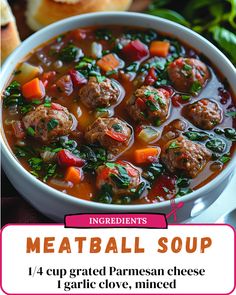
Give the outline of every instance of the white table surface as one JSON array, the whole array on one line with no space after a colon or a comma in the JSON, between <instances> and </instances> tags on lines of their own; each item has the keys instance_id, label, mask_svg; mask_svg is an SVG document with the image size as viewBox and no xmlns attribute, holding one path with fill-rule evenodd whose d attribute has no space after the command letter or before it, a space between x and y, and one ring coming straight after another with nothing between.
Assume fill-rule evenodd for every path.
<instances>
[{"instance_id":1,"label":"white table surface","mask_svg":"<svg viewBox=\"0 0 236 295\"><path fill-rule=\"evenodd\" d=\"M218 199L207 209L197 217L190 219L192 220L188 223L215 223L221 216L230 211L236 208L236 169L235 169L233 177L232 177L230 182Z\"/></svg>"}]
</instances>

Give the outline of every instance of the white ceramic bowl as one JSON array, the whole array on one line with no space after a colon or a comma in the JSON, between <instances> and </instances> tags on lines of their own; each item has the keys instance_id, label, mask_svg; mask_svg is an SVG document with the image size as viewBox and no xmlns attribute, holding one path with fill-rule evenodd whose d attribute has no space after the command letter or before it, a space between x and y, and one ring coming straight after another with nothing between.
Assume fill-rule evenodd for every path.
<instances>
[{"instance_id":1,"label":"white ceramic bowl","mask_svg":"<svg viewBox=\"0 0 236 295\"><path fill-rule=\"evenodd\" d=\"M109 25L114 24L132 26L140 26L146 28L151 28L163 33L176 37L180 40L201 52L216 66L227 79L232 89L236 94L236 72L234 67L226 57L214 46L204 38L192 31L182 26L170 21L160 18L136 13L110 12L108 13L92 13L66 19L51 25L39 31L31 36L20 45L11 55L6 61L3 66L0 78L0 91L2 92L11 74L18 63L29 53L36 47L57 35L76 28L94 25ZM65 214L84 212L90 213L101 212L158 212L167 213L171 211L170 202L168 201L161 203L146 205L109 205L86 201L65 194L54 189L39 181L23 168L10 150L4 135L2 133L2 164L5 171L10 180L15 187L22 195L29 202L39 211L56 221L62 221ZM176 203L184 202L184 206L177 212L177 222L181 222L197 215L215 201L226 186L230 176L233 170L236 166L236 158L234 154L234 157L223 171L214 179L208 184L198 190L180 198L176 199Z\"/></svg>"}]
</instances>

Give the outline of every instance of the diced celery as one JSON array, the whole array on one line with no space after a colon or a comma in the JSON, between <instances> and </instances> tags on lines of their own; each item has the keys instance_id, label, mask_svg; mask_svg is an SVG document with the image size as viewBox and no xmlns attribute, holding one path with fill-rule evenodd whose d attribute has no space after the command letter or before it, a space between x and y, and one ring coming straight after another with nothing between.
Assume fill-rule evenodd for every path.
<instances>
[{"instance_id":1,"label":"diced celery","mask_svg":"<svg viewBox=\"0 0 236 295\"><path fill-rule=\"evenodd\" d=\"M145 127L145 129L144 127L138 135L138 138L143 141L146 142L152 142L158 138L159 134L159 132L155 129L151 127Z\"/></svg>"}]
</instances>

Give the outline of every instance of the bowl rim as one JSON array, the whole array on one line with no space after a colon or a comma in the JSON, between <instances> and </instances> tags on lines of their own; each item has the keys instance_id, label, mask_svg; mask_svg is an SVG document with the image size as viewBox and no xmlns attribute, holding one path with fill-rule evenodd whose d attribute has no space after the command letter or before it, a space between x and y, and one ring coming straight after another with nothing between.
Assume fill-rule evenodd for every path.
<instances>
[{"instance_id":1,"label":"bowl rim","mask_svg":"<svg viewBox=\"0 0 236 295\"><path fill-rule=\"evenodd\" d=\"M0 81L3 80L0 86L1 94L4 89L6 84L9 79L9 75L4 75L7 71L8 66L12 64L17 65L14 60L18 53L26 46L33 42L37 37L42 35L48 31L58 27L65 27L70 24L76 22L80 28L79 21L84 19L107 18L113 16L117 18L127 17L135 19L143 19L158 23L166 24L171 27L175 27L182 32L186 32L193 35L200 42L202 42L216 53L236 75L236 71L233 65L224 54L209 41L194 31L179 24L162 18L141 13L131 12L95 12L71 17L61 20L43 28L40 30L34 33L21 43L4 62L2 68L0 75ZM170 200L157 203L143 204L127 205L105 204L81 199L65 193L53 188L39 180L32 175L21 165L11 150L5 137L3 128L1 128L1 134L0 141L2 154L12 162L18 171L32 186L47 194L49 194L51 198L59 199L75 205L83 205L89 208L107 211L127 211L131 212L138 211L145 211L150 209L162 209L170 206ZM234 156L224 169L213 179L208 183L195 191L181 197L175 199L176 203L181 202L191 202L196 200L211 190L211 191L232 172L236 165L236 156L234 152ZM39 46L36 46L27 50L23 57L25 57ZM181 41L181 37L177 35L177 39ZM1 127L2 125L2 109L1 111ZM44 42L49 41L46 38ZM69 31L65 29L64 32Z\"/></svg>"}]
</instances>

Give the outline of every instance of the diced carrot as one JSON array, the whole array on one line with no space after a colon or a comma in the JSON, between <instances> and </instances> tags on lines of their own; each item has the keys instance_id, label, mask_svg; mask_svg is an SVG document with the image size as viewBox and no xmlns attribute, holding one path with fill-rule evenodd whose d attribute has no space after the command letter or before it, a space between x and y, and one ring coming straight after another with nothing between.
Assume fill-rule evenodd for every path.
<instances>
[{"instance_id":1,"label":"diced carrot","mask_svg":"<svg viewBox=\"0 0 236 295\"><path fill-rule=\"evenodd\" d=\"M83 177L82 171L83 170L77 167L71 166L68 168L67 169L65 175L65 180L68 181L72 182L74 184L79 184L82 180L82 175Z\"/></svg>"},{"instance_id":2,"label":"diced carrot","mask_svg":"<svg viewBox=\"0 0 236 295\"><path fill-rule=\"evenodd\" d=\"M169 51L170 43L166 41L153 41L150 46L150 52L151 56L156 56L165 57L167 56Z\"/></svg>"},{"instance_id":3,"label":"diced carrot","mask_svg":"<svg viewBox=\"0 0 236 295\"><path fill-rule=\"evenodd\" d=\"M26 100L31 101L31 99L42 99L45 95L45 88L41 80L38 79L40 78L34 78L34 79L26 83L22 86L22 93Z\"/></svg>"},{"instance_id":4,"label":"diced carrot","mask_svg":"<svg viewBox=\"0 0 236 295\"><path fill-rule=\"evenodd\" d=\"M97 65L104 71L106 72L109 71L116 69L119 65L120 63L117 57L113 54L108 54L104 56L99 60L97 61Z\"/></svg>"},{"instance_id":5,"label":"diced carrot","mask_svg":"<svg viewBox=\"0 0 236 295\"><path fill-rule=\"evenodd\" d=\"M160 153L160 148L156 147L155 148L149 147L150 148L139 149L135 150L134 153L134 159L137 164L147 163L152 161L154 157L156 158Z\"/></svg>"}]
</instances>

